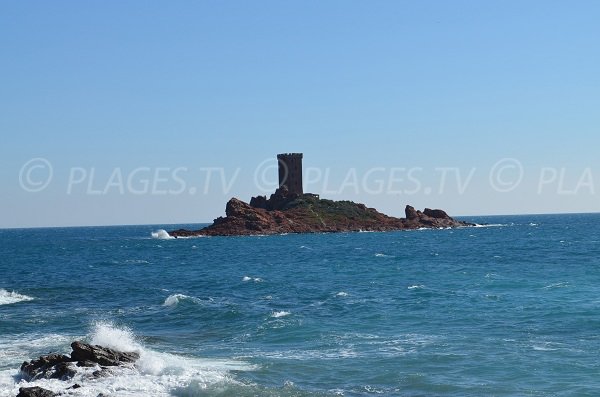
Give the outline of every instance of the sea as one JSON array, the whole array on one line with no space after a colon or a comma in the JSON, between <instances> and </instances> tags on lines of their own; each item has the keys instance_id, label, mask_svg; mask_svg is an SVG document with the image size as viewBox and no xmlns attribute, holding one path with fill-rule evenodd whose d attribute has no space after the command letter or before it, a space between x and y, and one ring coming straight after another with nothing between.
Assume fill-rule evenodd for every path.
<instances>
[{"instance_id":1,"label":"sea","mask_svg":"<svg viewBox=\"0 0 600 397\"><path fill-rule=\"evenodd\" d=\"M478 223L478 227L409 231L172 239L165 230L202 225L159 225L20 229L0 229L0 396L16 396L22 386L38 386L70 396L477 396L600 396L600 214L570 214L479 217L461 218ZM81 373L70 381L50 380L24 381L18 368L25 361L53 352L68 354L75 339L124 351L137 351L141 356L134 366L113 369L107 377L93 378ZM77 382L79 389L64 390Z\"/></svg>"}]
</instances>

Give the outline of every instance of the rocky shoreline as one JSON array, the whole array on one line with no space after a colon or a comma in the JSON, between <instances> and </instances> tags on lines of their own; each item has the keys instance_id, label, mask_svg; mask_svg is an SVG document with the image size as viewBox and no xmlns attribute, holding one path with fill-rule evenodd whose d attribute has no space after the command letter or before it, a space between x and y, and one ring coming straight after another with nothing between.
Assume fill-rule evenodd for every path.
<instances>
[{"instance_id":1,"label":"rocky shoreline","mask_svg":"<svg viewBox=\"0 0 600 397\"><path fill-rule=\"evenodd\" d=\"M408 205L405 209L405 218L397 218L386 215L364 205L348 201L337 201L322 199L317 195L290 193L284 185L269 197L263 196L252 197L249 204L236 198L230 199L226 206L226 216L215 219L211 225L199 230L191 230L181 229L167 232L173 237L266 235L293 233L315 233L365 231L383 231L406 230L424 228L448 228L474 226L474 224L453 219L445 211L438 209L426 209L419 211Z\"/></svg>"},{"instance_id":2,"label":"rocky shoreline","mask_svg":"<svg viewBox=\"0 0 600 397\"><path fill-rule=\"evenodd\" d=\"M30 382L41 379L57 379L68 383L76 374L84 369L88 369L88 376L90 380L111 375L110 367L131 366L139 359L139 352L121 352L101 346L76 341L71 344L72 351L70 356L59 354L49 354L22 364L20 368L21 376L26 382ZM53 397L62 394L36 386L34 387L20 387L18 397ZM64 391L86 387L76 383L64 388Z\"/></svg>"}]
</instances>

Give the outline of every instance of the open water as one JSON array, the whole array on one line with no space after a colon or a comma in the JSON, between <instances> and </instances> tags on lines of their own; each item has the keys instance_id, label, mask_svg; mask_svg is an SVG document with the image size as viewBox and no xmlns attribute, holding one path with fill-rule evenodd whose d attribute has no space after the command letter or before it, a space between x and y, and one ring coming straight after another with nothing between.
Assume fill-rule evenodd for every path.
<instances>
[{"instance_id":1,"label":"open water","mask_svg":"<svg viewBox=\"0 0 600 397\"><path fill-rule=\"evenodd\" d=\"M192 225L22 229L0 230L0 396L16 396L19 386L38 385L58 392L76 382L84 387L66 392L66 396L272 396L600 396L600 214L482 217L468 219L488 226L447 230L174 239L159 230ZM79 375L71 381L41 380L28 384L18 375L21 362L51 352L70 353L69 343L78 339L122 350L142 353L135 367L116 369L111 376L92 380Z\"/></svg>"}]
</instances>

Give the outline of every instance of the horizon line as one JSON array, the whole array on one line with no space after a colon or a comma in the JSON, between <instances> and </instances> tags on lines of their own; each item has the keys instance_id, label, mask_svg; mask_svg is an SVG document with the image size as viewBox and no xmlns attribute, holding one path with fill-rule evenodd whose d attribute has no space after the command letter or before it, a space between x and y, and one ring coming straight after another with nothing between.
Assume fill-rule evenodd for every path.
<instances>
[{"instance_id":1,"label":"horizon line","mask_svg":"<svg viewBox=\"0 0 600 397\"><path fill-rule=\"evenodd\" d=\"M130 223L116 224L99 224L65 225L59 226L55 225L49 226L16 226L0 227L0 230L36 229L47 229L70 228L82 228L105 227L115 227L138 226L159 226L182 225L203 225L205 224L210 225L212 221L207 222L175 222L163 223L159 222L135 224ZM593 212L560 212L538 213L526 213L504 214L490 214L468 215L453 215L452 218L479 217L491 217L514 216L536 216L559 215L589 215L600 214L600 211L595 211Z\"/></svg>"}]
</instances>

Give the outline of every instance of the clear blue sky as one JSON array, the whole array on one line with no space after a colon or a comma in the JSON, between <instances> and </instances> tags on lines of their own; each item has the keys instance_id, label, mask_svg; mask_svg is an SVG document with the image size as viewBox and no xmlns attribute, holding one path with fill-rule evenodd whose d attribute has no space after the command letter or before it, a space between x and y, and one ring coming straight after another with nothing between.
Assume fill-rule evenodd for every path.
<instances>
[{"instance_id":1,"label":"clear blue sky","mask_svg":"<svg viewBox=\"0 0 600 397\"><path fill-rule=\"evenodd\" d=\"M594 1L172 1L90 1L0 1L0 157L1 227L204 222L223 214L226 200L233 195L245 200L260 192L254 178L257 165L281 152L304 152L304 167L315 167L322 174L306 189L330 198L358 200L392 215L402 215L405 204L443 208L456 215L600 211L600 23L600 2ZM28 171L24 166L32 159L43 158L52 166L52 175L41 167ZM221 169L231 187L223 189L217 173L207 182L205 168ZM506 164L502 159L513 159L502 175L491 174ZM452 169L442 187L442 169ZM142 189L145 178L158 189ZM45 188L36 191L49 175L53 177ZM465 187L457 186L455 173Z\"/></svg>"}]
</instances>

